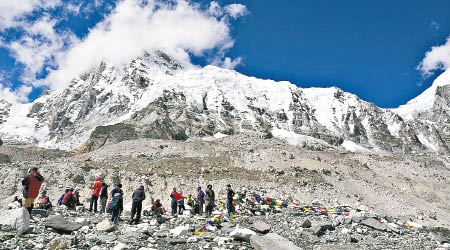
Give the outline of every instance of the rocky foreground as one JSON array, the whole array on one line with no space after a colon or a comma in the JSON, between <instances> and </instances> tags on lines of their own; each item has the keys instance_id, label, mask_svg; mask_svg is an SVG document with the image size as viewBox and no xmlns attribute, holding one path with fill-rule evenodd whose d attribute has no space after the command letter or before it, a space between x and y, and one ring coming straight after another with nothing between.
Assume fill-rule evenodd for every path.
<instances>
[{"instance_id":1,"label":"rocky foreground","mask_svg":"<svg viewBox=\"0 0 450 250\"><path fill-rule=\"evenodd\" d=\"M450 161L446 155L372 155L319 147L294 147L274 138L262 139L251 134L240 134L219 139L209 138L193 139L183 142L164 140L143 139L112 144L87 153L43 149L27 145L5 144L0 147L0 203L1 208L0 247L6 249L48 248L97 249L127 248L132 249L148 248L161 249L268 249L257 244L286 244L286 249L340 249L449 249L450 203ZM165 215L159 219L145 216L139 225L128 225L131 195L138 186L144 185L147 196L143 207L151 206L150 199L160 199L165 208L169 208L169 194L173 187L187 195L192 194L198 185L205 186L212 184L218 198L225 197L225 185L231 184L236 193L249 194L253 192L266 196L284 199L289 196L303 204L308 204L318 207L342 209L345 213L313 213L291 206L284 208L256 206L253 217L243 216L231 221L212 225L213 229L199 235L193 233L204 226L211 218L185 215L174 218ZM53 205L66 187L80 189L81 201L86 207L70 212L58 207L47 213L32 214L30 228L20 227L24 214L21 210L5 210L16 196L21 196L22 187L20 181L29 167L38 167L45 179L40 195L48 195ZM118 183L123 183L125 210L118 227L113 227L106 222L107 215L88 213L86 209L95 177L99 177L111 186ZM279 245L269 249L282 249ZM18 230L25 233L17 234Z\"/></svg>"},{"instance_id":2,"label":"rocky foreground","mask_svg":"<svg viewBox=\"0 0 450 250\"><path fill-rule=\"evenodd\" d=\"M77 211L69 211L64 207L58 207L49 211L35 210L30 221L28 212L17 207L18 203L11 203L0 212L0 235L1 249L162 249L301 249L450 249L450 231L444 228L427 228L415 222L409 217L385 217L366 211L364 206L357 209L346 207L337 208L343 213L314 212L304 208L270 206L263 203L256 203L252 209L253 217L248 214L237 215L231 220L218 220L208 225L211 218L205 216L191 215L188 209L184 215L176 217L165 215L161 217L151 216L144 216L142 221L137 225L127 224L128 214L122 215L122 221L116 226L110 223L108 214L96 214L86 211L84 207L77 207ZM216 218L223 216L223 208L215 210ZM237 201L242 205L247 198Z\"/></svg>"}]
</instances>

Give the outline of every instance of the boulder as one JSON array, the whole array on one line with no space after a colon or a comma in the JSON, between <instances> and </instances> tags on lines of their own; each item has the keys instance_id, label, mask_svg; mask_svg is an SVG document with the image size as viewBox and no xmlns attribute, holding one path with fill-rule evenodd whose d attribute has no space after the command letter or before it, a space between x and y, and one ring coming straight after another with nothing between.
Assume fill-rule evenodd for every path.
<instances>
[{"instance_id":1,"label":"boulder","mask_svg":"<svg viewBox=\"0 0 450 250\"><path fill-rule=\"evenodd\" d=\"M310 220L308 219L304 219L302 223L301 222L301 227L304 228L310 228L312 224Z\"/></svg>"},{"instance_id":2,"label":"boulder","mask_svg":"<svg viewBox=\"0 0 450 250\"><path fill-rule=\"evenodd\" d=\"M310 229L313 234L317 236L320 236L324 234L326 230L331 230L333 229L333 225L329 223L322 223L315 225Z\"/></svg>"},{"instance_id":3,"label":"boulder","mask_svg":"<svg viewBox=\"0 0 450 250\"><path fill-rule=\"evenodd\" d=\"M170 233L176 236L182 236L191 234L188 232L190 231L188 226L179 226L175 228L170 230Z\"/></svg>"},{"instance_id":4,"label":"boulder","mask_svg":"<svg viewBox=\"0 0 450 250\"><path fill-rule=\"evenodd\" d=\"M8 210L4 210L0 211L0 225L3 225L8 226L16 230L18 234L22 234L26 232L29 228L30 226L30 216L28 212L25 208L15 208L17 209Z\"/></svg>"},{"instance_id":5,"label":"boulder","mask_svg":"<svg viewBox=\"0 0 450 250\"><path fill-rule=\"evenodd\" d=\"M167 242L170 246L171 245L186 244L188 242L184 239L168 239Z\"/></svg>"},{"instance_id":6,"label":"boulder","mask_svg":"<svg viewBox=\"0 0 450 250\"><path fill-rule=\"evenodd\" d=\"M257 232L260 233L264 234L268 233L271 229L270 225L267 224L267 223L259 221L257 221L252 225L252 229Z\"/></svg>"},{"instance_id":7,"label":"boulder","mask_svg":"<svg viewBox=\"0 0 450 250\"><path fill-rule=\"evenodd\" d=\"M376 230L383 231L388 231L389 228L383 223L380 222L373 218L368 218L363 220L359 223L361 224L374 229Z\"/></svg>"},{"instance_id":8,"label":"boulder","mask_svg":"<svg viewBox=\"0 0 450 250\"><path fill-rule=\"evenodd\" d=\"M97 224L96 229L99 231L107 232L111 232L115 230L115 225L108 219L106 219L101 222Z\"/></svg>"},{"instance_id":9,"label":"boulder","mask_svg":"<svg viewBox=\"0 0 450 250\"><path fill-rule=\"evenodd\" d=\"M279 235L274 233L269 233L263 236L253 235L252 235L250 239L250 242L253 247L257 250L275 250L273 249L282 250L298 250L302 249L293 244L294 243Z\"/></svg>"},{"instance_id":10,"label":"boulder","mask_svg":"<svg viewBox=\"0 0 450 250\"><path fill-rule=\"evenodd\" d=\"M48 217L48 220L44 223L45 227L48 227L53 229L59 232L66 233L71 233L71 232L79 230L83 225L79 223L69 221L60 215L53 215Z\"/></svg>"},{"instance_id":11,"label":"boulder","mask_svg":"<svg viewBox=\"0 0 450 250\"><path fill-rule=\"evenodd\" d=\"M430 238L435 241L441 244L448 243L450 243L450 240L441 236L442 235L437 234L433 232L430 232L429 235Z\"/></svg>"},{"instance_id":12,"label":"boulder","mask_svg":"<svg viewBox=\"0 0 450 250\"><path fill-rule=\"evenodd\" d=\"M256 235L257 234L253 231L249 229L244 228L240 228L239 225L230 233L230 237L234 239L243 241L250 242L250 238L252 235Z\"/></svg>"}]
</instances>

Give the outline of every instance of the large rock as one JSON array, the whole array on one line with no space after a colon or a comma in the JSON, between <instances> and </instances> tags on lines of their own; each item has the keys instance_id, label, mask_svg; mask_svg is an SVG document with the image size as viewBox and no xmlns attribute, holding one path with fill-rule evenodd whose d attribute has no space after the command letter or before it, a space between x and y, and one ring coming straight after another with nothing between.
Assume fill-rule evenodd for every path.
<instances>
[{"instance_id":1,"label":"large rock","mask_svg":"<svg viewBox=\"0 0 450 250\"><path fill-rule=\"evenodd\" d=\"M55 250L58 249L66 249L70 247L71 245L71 240L63 237L57 237L59 238L54 238L54 239L50 241L51 242L47 244L47 249Z\"/></svg>"},{"instance_id":2,"label":"large rock","mask_svg":"<svg viewBox=\"0 0 450 250\"><path fill-rule=\"evenodd\" d=\"M83 225L79 223L69 221L60 215L51 215L53 216L49 216L47 222L44 224L46 228L47 227L51 228L59 232L66 233L71 233L71 232L79 230Z\"/></svg>"},{"instance_id":3,"label":"large rock","mask_svg":"<svg viewBox=\"0 0 450 250\"><path fill-rule=\"evenodd\" d=\"M257 234L253 231L249 229L244 228L240 228L239 225L230 233L230 237L235 239L238 240L249 242L250 242L250 238L252 235L256 235Z\"/></svg>"},{"instance_id":4,"label":"large rock","mask_svg":"<svg viewBox=\"0 0 450 250\"><path fill-rule=\"evenodd\" d=\"M170 230L170 233L176 236L183 236L191 234L188 232L190 231L188 226L179 226L175 228Z\"/></svg>"},{"instance_id":5,"label":"large rock","mask_svg":"<svg viewBox=\"0 0 450 250\"><path fill-rule=\"evenodd\" d=\"M373 218L367 218L360 222L360 224L364 225L377 230L382 231L388 231L389 228L384 224L380 222Z\"/></svg>"},{"instance_id":6,"label":"large rock","mask_svg":"<svg viewBox=\"0 0 450 250\"><path fill-rule=\"evenodd\" d=\"M257 232L260 233L264 234L268 233L271 229L270 225L267 224L267 223L259 221L257 221L252 225L252 229Z\"/></svg>"},{"instance_id":7,"label":"large rock","mask_svg":"<svg viewBox=\"0 0 450 250\"><path fill-rule=\"evenodd\" d=\"M99 231L107 232L111 232L115 230L115 225L108 219L106 219L101 222L97 224L96 229Z\"/></svg>"},{"instance_id":8,"label":"large rock","mask_svg":"<svg viewBox=\"0 0 450 250\"><path fill-rule=\"evenodd\" d=\"M323 235L327 230L332 230L334 228L332 224L328 223L321 223L313 226L309 229L314 235L319 236Z\"/></svg>"},{"instance_id":9,"label":"large rock","mask_svg":"<svg viewBox=\"0 0 450 250\"><path fill-rule=\"evenodd\" d=\"M441 244L446 243L450 243L450 240L444 237L443 237L440 235L433 232L431 232L430 231L429 236L432 240L436 241Z\"/></svg>"},{"instance_id":10,"label":"large rock","mask_svg":"<svg viewBox=\"0 0 450 250\"><path fill-rule=\"evenodd\" d=\"M307 218L303 220L301 224L301 227L304 228L310 228L312 224L311 221Z\"/></svg>"},{"instance_id":11,"label":"large rock","mask_svg":"<svg viewBox=\"0 0 450 250\"><path fill-rule=\"evenodd\" d=\"M298 250L302 249L298 247L293 243L285 238L277 234L273 233L270 233L263 236L253 235L251 236L250 241L251 245L257 250L276 250L274 249L281 250Z\"/></svg>"},{"instance_id":12,"label":"large rock","mask_svg":"<svg viewBox=\"0 0 450 250\"><path fill-rule=\"evenodd\" d=\"M0 211L0 225L3 225L8 226L14 229L16 229L18 234L22 234L24 233L29 229L30 225L30 216L27 210L23 208L15 208L17 209L8 210L4 210Z\"/></svg>"}]
</instances>

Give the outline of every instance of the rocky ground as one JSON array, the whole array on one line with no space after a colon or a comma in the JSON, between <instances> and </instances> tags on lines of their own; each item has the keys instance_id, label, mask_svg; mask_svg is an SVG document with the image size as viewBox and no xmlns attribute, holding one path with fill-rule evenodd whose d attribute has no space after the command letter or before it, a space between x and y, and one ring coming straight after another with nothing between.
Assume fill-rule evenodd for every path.
<instances>
[{"instance_id":1,"label":"rocky ground","mask_svg":"<svg viewBox=\"0 0 450 250\"><path fill-rule=\"evenodd\" d=\"M21 194L21 179L28 167L38 167L46 179L41 189L41 194L50 196L53 204L67 186L80 189L82 201L86 206L94 178L98 176L108 184L122 183L125 194L125 213L129 212L132 191L143 183L148 197L143 206L150 206L150 198L161 199L164 206L169 208L169 191L176 186L184 195L193 194L196 186L212 184L219 199L225 196L225 185L230 183L237 192L254 192L272 197L283 198L288 196L307 204L319 204L325 207L348 207L349 215L316 215L290 208L271 211L265 215L238 218L200 236L193 235L194 230L200 228L209 218L188 216L169 219L162 223L151 217L145 217L141 224L130 226L124 221L110 232L99 230L99 224L107 217L82 211L71 213L58 208L48 214L34 215L28 232L19 237L6 226L0 227L0 246L6 249L26 248L34 244L44 248L50 248L54 245L70 243L70 248L91 249L129 248L182 249L218 248L231 249L259 249L255 240L266 241L280 236L301 248L312 249L422 249L449 248L446 238L450 237L450 163L447 155L381 155L357 154L318 146L304 147L294 147L274 138L264 140L250 134L241 134L218 139L190 139L185 142L144 139L109 145L88 153L82 153L43 149L24 145L3 144L0 148L0 204L5 205ZM253 227L256 222L268 223L271 235L260 238L236 240L230 234L237 226L257 232ZM82 226L70 233L61 234L45 224L50 220L63 220L55 214L61 214L64 219L78 223ZM312 223L311 227L301 227L307 218ZM171 229L186 225L180 234ZM128 219L128 215L124 214L122 219Z\"/></svg>"}]
</instances>

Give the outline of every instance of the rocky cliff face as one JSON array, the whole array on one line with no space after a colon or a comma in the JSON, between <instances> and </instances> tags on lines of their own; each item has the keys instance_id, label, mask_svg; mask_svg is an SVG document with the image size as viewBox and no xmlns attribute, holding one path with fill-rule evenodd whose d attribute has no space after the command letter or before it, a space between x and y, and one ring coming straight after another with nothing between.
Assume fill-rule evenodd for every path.
<instances>
[{"instance_id":1,"label":"rocky cliff face","mask_svg":"<svg viewBox=\"0 0 450 250\"><path fill-rule=\"evenodd\" d=\"M67 89L45 94L30 104L17 105L13 107L3 104L1 109L0 134L4 139L28 141L41 146L68 149L78 148L89 151L107 144L140 138L185 140L191 137L219 136L235 134L247 131L259 133L261 137L270 137L276 129L276 136L284 135L297 145L309 144L304 138L311 138L331 147L340 147L352 151L407 153L434 152L449 153L450 131L448 124L450 112L450 86L445 84L445 77L440 77L439 84L429 91L424 101L416 101L414 110L407 105L396 110L382 109L338 88L313 88L303 89L287 82L277 82L248 77L233 71L210 66L200 69L185 69L159 50L136 59L121 68L113 67L103 63L97 68L73 80ZM298 138L301 142L295 142L292 138Z\"/></svg>"}]
</instances>

